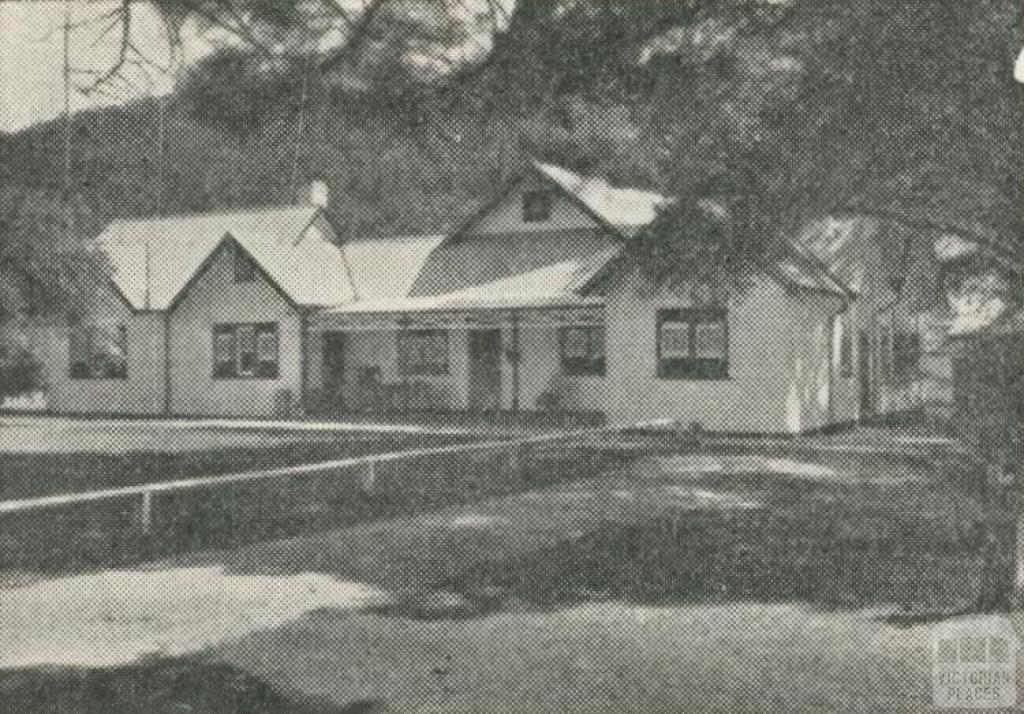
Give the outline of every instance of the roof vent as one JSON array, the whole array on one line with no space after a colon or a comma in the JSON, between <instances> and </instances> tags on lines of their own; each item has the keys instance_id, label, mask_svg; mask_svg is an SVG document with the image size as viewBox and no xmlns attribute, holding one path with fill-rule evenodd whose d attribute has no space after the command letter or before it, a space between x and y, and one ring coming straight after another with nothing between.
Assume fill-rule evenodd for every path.
<instances>
[{"instance_id":1,"label":"roof vent","mask_svg":"<svg viewBox=\"0 0 1024 714\"><path fill-rule=\"evenodd\" d=\"M316 180L309 183L303 194L300 198L300 202L326 209L329 202L329 189L327 183L321 180Z\"/></svg>"}]
</instances>

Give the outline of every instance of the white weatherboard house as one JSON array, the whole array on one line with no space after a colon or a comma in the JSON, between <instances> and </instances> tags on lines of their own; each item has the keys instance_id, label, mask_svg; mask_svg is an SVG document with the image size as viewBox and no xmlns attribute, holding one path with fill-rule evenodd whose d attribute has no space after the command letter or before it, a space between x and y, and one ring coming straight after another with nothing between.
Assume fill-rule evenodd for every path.
<instances>
[{"instance_id":1,"label":"white weatherboard house","mask_svg":"<svg viewBox=\"0 0 1024 714\"><path fill-rule=\"evenodd\" d=\"M113 267L111 283L100 287L82 325L47 330L39 344L49 384L48 403L53 412L271 417L319 414L554 410L602 414L615 424L666 418L720 432L800 433L907 406L888 380L892 361L895 296L885 277L877 222L859 218L816 221L792 241L792 250L749 289L719 304L690 302L691 291L659 286L627 257L629 244L650 224L666 199L654 193L618 187L550 165L535 163L450 235L370 239L338 235L323 209L314 205L112 223L96 242ZM676 266L685 284L687 265Z\"/></svg>"}]
</instances>

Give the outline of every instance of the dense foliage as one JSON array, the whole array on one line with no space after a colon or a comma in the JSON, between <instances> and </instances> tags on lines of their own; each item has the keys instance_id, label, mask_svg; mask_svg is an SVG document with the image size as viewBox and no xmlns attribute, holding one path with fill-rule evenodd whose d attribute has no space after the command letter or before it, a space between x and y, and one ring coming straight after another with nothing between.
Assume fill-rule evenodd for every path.
<instances>
[{"instance_id":1,"label":"dense foliage","mask_svg":"<svg viewBox=\"0 0 1024 714\"><path fill-rule=\"evenodd\" d=\"M176 212L237 205L291 202L305 181L323 178L333 189L331 210L341 231L362 234L441 231L455 224L531 154L682 197L663 219L648 255L657 263L687 261L742 273L768 256L793 223L811 214L863 211L956 230L982 238L1016 262L1021 231L1020 89L1011 71L1020 42L1020 9L1010 0L652 0L518 0L510 17L485 29L487 53L442 72L410 60L410 50L436 49L472 38L472 27L423 20L422 3L382 3L367 31L330 55L280 40L308 30L309 19L299 10L315 4L282 0L266 6L260 38L286 48L270 62L260 47L240 42L185 71L174 96L75 115L72 125L71 193L80 196L98 226L115 215ZM58 120L0 140L0 178L5 216L32 204L40 217L62 200L65 126ZM0 319L35 301L32 286L53 285L53 274L32 252L53 253L55 231L42 230L25 239L1 236L8 266L0 278ZM709 245L695 208L702 198L728 209L729 223Z\"/></svg>"}]
</instances>

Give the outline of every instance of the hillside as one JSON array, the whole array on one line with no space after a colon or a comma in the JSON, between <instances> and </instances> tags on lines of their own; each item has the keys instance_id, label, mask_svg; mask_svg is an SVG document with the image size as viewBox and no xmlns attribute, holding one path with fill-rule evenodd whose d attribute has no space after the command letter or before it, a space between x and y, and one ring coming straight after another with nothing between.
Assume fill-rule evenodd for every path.
<instances>
[{"instance_id":1,"label":"hillside","mask_svg":"<svg viewBox=\"0 0 1024 714\"><path fill-rule=\"evenodd\" d=\"M510 27L486 62L439 86L383 86L361 96L342 92L326 77L307 75L305 104L300 112L301 76L266 97L212 74L185 87L166 101L162 120L156 99L74 117L72 182L99 224L113 216L287 202L306 181L324 178L332 188L332 212L343 233L434 232L450 227L531 154L678 194L699 193L739 171L753 171L786 215L851 209L905 216L992 236L1007 250L1018 249L1019 223L1019 87L1012 82L1012 62L1019 40L1017 10L1010 0L907 2L896 0L762 2L521 2ZM0 181L6 190L61 194L63 126L57 121L0 139Z\"/></svg>"}]
</instances>

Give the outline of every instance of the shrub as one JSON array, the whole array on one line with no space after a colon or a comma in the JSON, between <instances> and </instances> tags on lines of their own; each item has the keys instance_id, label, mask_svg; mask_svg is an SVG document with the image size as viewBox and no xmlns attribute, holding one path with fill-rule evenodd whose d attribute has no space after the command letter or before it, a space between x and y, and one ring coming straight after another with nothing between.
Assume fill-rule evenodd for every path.
<instances>
[{"instance_id":1,"label":"shrub","mask_svg":"<svg viewBox=\"0 0 1024 714\"><path fill-rule=\"evenodd\" d=\"M0 344L0 398L18 395L37 390L41 388L41 371L39 365L30 353L22 347L14 346L7 346Z\"/></svg>"}]
</instances>

